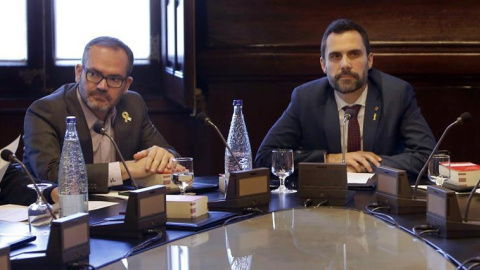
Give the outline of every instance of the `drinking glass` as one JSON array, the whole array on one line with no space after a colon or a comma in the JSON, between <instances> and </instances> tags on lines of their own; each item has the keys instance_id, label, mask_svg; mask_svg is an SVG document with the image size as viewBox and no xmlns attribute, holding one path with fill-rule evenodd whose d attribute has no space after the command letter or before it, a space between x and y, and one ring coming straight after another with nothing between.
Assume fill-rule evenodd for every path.
<instances>
[{"instance_id":1,"label":"drinking glass","mask_svg":"<svg viewBox=\"0 0 480 270\"><path fill-rule=\"evenodd\" d=\"M442 186L444 182L450 178L450 156L445 154L435 154L430 161L428 165L428 176L429 180L433 182L438 186Z\"/></svg>"},{"instance_id":2,"label":"drinking glass","mask_svg":"<svg viewBox=\"0 0 480 270\"><path fill-rule=\"evenodd\" d=\"M52 217L48 208L53 212L52 206L46 202L44 203L41 197L37 193L37 199L35 203L31 204L28 208L28 213L29 227L30 233L32 230L32 226L39 227L45 226L49 226L53 218ZM43 183L38 183L37 186L40 192L52 186L51 184ZM34 184L30 184L26 186L36 191Z\"/></svg>"},{"instance_id":3,"label":"drinking glass","mask_svg":"<svg viewBox=\"0 0 480 270\"><path fill-rule=\"evenodd\" d=\"M272 151L272 165L271 170L273 174L279 177L280 182L280 186L276 189L271 191L273 193L278 193L282 194L289 193L295 193L297 190L288 189L285 185L285 180L288 176L292 174L294 170L294 165L293 150L289 149L276 149Z\"/></svg>"},{"instance_id":4,"label":"drinking glass","mask_svg":"<svg viewBox=\"0 0 480 270\"><path fill-rule=\"evenodd\" d=\"M178 158L172 158L172 182L178 186L180 190L180 195L185 195L185 188L192 184L194 180L193 158L189 157L182 157Z\"/></svg>"}]
</instances>

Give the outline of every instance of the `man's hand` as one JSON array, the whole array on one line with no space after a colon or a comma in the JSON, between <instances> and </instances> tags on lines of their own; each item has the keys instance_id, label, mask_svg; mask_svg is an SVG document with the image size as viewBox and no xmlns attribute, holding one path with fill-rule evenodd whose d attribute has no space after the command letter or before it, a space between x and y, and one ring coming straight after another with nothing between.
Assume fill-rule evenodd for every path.
<instances>
[{"instance_id":1,"label":"man's hand","mask_svg":"<svg viewBox=\"0 0 480 270\"><path fill-rule=\"evenodd\" d=\"M153 173L171 173L171 160L174 156L169 152L165 149L157 146L153 146L149 148L136 153L133 157L137 161L141 160L145 157L144 169Z\"/></svg>"},{"instance_id":2,"label":"man's hand","mask_svg":"<svg viewBox=\"0 0 480 270\"><path fill-rule=\"evenodd\" d=\"M60 200L59 199L58 187L56 187L51 191L50 195L53 202L56 203Z\"/></svg>"},{"instance_id":3,"label":"man's hand","mask_svg":"<svg viewBox=\"0 0 480 270\"><path fill-rule=\"evenodd\" d=\"M139 160L132 160L126 161L126 166L127 164L128 168L134 179L141 179L151 175L155 174L150 171L145 169L145 163L147 158L143 158ZM122 180L130 179L128 173L123 164L124 163L120 163L121 172Z\"/></svg>"},{"instance_id":4,"label":"man's hand","mask_svg":"<svg viewBox=\"0 0 480 270\"><path fill-rule=\"evenodd\" d=\"M367 172L372 173L373 171L371 164L375 165L376 167L380 166L380 162L382 161L382 158L372 152L359 151L355 152L350 152L346 153L345 157L345 161L347 165L347 171L352 172L365 173ZM327 154L327 158L326 163L342 163L342 153L339 154Z\"/></svg>"}]
</instances>

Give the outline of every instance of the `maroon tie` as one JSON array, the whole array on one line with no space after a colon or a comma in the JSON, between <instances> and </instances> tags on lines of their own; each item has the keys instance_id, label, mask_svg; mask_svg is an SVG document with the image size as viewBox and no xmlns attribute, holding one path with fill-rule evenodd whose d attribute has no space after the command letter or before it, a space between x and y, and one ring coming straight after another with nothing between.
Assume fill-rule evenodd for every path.
<instances>
[{"instance_id":1,"label":"maroon tie","mask_svg":"<svg viewBox=\"0 0 480 270\"><path fill-rule=\"evenodd\" d=\"M359 123L357 118L359 110L361 107L361 105L355 105L350 107L346 106L342 108L345 112L347 109L351 108L351 117L349 121L348 128L348 143L347 152L351 152L360 151L361 149L360 128Z\"/></svg>"}]
</instances>

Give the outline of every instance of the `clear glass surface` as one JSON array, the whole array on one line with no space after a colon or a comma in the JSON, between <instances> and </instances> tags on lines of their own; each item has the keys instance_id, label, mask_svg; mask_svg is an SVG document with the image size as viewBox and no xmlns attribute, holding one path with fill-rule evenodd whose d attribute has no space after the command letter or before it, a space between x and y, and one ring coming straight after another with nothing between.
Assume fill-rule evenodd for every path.
<instances>
[{"instance_id":1,"label":"clear glass surface","mask_svg":"<svg viewBox=\"0 0 480 270\"><path fill-rule=\"evenodd\" d=\"M185 195L185 190L188 186L192 184L194 180L193 158L189 157L183 157L179 158L172 158L172 182L178 186L180 190L180 195Z\"/></svg>"},{"instance_id":2,"label":"clear glass surface","mask_svg":"<svg viewBox=\"0 0 480 270\"><path fill-rule=\"evenodd\" d=\"M270 191L273 193L295 193L297 190L288 189L285 185L285 179L294 172L294 165L293 150L289 149L276 149L272 151L272 167L271 169L272 173L278 177L280 181L280 185L277 189Z\"/></svg>"},{"instance_id":3,"label":"clear glass surface","mask_svg":"<svg viewBox=\"0 0 480 270\"><path fill-rule=\"evenodd\" d=\"M37 199L35 203L31 204L28 208L28 215L29 227L30 233L32 230L31 226L40 227L49 226L53 218L52 217L48 208L50 208L53 213L53 209L51 205L43 202L41 197L37 193ZM42 191L51 186L51 184L40 183L36 185L41 193ZM33 184L29 184L28 187L36 191L36 190Z\"/></svg>"},{"instance_id":4,"label":"clear glass surface","mask_svg":"<svg viewBox=\"0 0 480 270\"><path fill-rule=\"evenodd\" d=\"M438 186L442 186L445 181L449 180L450 176L450 156L445 154L435 154L430 161L428 165L428 176L429 180L436 184Z\"/></svg>"}]
</instances>

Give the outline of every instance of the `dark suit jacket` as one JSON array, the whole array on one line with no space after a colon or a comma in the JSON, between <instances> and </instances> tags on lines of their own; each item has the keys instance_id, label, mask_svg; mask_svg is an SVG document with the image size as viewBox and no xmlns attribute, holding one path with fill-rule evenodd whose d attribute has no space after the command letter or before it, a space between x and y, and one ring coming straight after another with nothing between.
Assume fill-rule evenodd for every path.
<instances>
[{"instance_id":1,"label":"dark suit jacket","mask_svg":"<svg viewBox=\"0 0 480 270\"><path fill-rule=\"evenodd\" d=\"M37 197L36 191L27 187L27 185L31 183L26 173L18 166L10 164L5 173L0 183L0 205L7 204L12 204L23 205L28 206L36 201ZM43 192L44 197L47 199L48 203L53 204L51 197L51 191L57 186L53 183L52 187L45 189ZM48 183L45 181L38 181L37 179L36 183Z\"/></svg>"},{"instance_id":2,"label":"dark suit jacket","mask_svg":"<svg viewBox=\"0 0 480 270\"><path fill-rule=\"evenodd\" d=\"M93 154L92 141L88 127L76 93L77 84L68 84L61 87L51 94L34 102L27 110L24 123L24 141L25 149L23 158L26 165L37 178L46 179L58 183L58 174L59 164L66 126L65 120L67 116L76 116L76 127L87 168L89 192L106 191L108 184L108 163L93 164ZM166 149L175 155L179 155L165 140L150 121L145 103L139 94L129 90L116 105L117 113L113 126L116 143L125 159L131 160L136 152L146 149L152 146L157 145ZM121 115L127 111L131 121L126 121ZM121 160L117 155L116 160Z\"/></svg>"},{"instance_id":3,"label":"dark suit jacket","mask_svg":"<svg viewBox=\"0 0 480 270\"><path fill-rule=\"evenodd\" d=\"M363 150L373 152L381 156L383 160L381 164L408 171L411 180L417 176L435 145L435 140L418 106L412 86L404 81L371 68L368 75L368 85L363 132ZM294 162L324 162L324 153L341 153L341 141L339 117L333 89L325 77L297 87L293 92L290 104L265 137L256 155L255 166L260 167L271 167L271 150L277 148L288 148L296 150Z\"/></svg>"}]
</instances>

